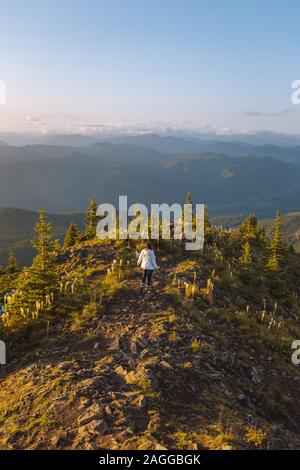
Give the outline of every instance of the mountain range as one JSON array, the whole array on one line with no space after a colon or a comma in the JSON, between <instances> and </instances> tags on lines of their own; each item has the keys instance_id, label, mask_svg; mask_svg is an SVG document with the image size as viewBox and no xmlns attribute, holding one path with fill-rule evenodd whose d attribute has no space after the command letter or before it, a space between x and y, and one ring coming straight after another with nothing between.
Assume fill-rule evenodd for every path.
<instances>
[{"instance_id":1,"label":"mountain range","mask_svg":"<svg viewBox=\"0 0 300 470\"><path fill-rule=\"evenodd\" d=\"M127 194L130 203L138 201L147 204L163 202L171 203L184 201L186 192L191 191L194 202L207 204L212 215L234 215L255 212L260 218L271 217L278 208L283 212L299 211L300 194L300 146L254 145L244 141L205 140L189 136L160 136L153 133L135 136L108 137L106 142L97 140L96 136L66 135L45 136L39 138L42 142L23 145L13 145L3 142L0 146L0 207L17 207L29 210L45 209L54 212L80 212L84 210L91 195L95 196L98 202L117 203L119 194Z\"/></svg>"}]
</instances>

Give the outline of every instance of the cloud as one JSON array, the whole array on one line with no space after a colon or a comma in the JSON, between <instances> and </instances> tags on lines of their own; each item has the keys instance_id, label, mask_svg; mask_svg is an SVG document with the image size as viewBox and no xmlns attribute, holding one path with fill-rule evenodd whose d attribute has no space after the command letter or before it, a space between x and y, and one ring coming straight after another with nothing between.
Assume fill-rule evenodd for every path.
<instances>
[{"instance_id":1,"label":"cloud","mask_svg":"<svg viewBox=\"0 0 300 470\"><path fill-rule=\"evenodd\" d=\"M44 134L51 133L61 133L91 135L107 137L137 135L155 133L161 135L190 136L205 134L209 134L218 136L236 134L247 134L248 131L241 129L233 129L229 127L219 127L213 126L209 123L184 121L182 122L171 122L157 121L146 123L126 120L122 121L102 121L93 116L79 120L79 116L63 114L52 115L40 114L37 116L27 115L25 119L26 126L36 133L40 133Z\"/></svg>"},{"instance_id":2,"label":"cloud","mask_svg":"<svg viewBox=\"0 0 300 470\"><path fill-rule=\"evenodd\" d=\"M100 123L95 121L89 123L85 122L81 123L74 122L67 125L67 128L70 133L92 134L115 135L134 135L152 133L156 133L162 135L183 135L181 134L192 135L200 133L222 135L229 135L238 132L244 133L244 130L238 131L225 127L215 127L208 124L197 124L188 122L180 123L159 122L145 123L122 121L112 121Z\"/></svg>"},{"instance_id":3,"label":"cloud","mask_svg":"<svg viewBox=\"0 0 300 470\"><path fill-rule=\"evenodd\" d=\"M28 115L28 116L25 117L25 121L26 125L31 127L35 129L37 131L43 133L47 133L48 131L48 125L46 121L41 119L38 117L33 117Z\"/></svg>"},{"instance_id":4,"label":"cloud","mask_svg":"<svg viewBox=\"0 0 300 470\"><path fill-rule=\"evenodd\" d=\"M147 125L139 123L131 122L118 122L110 121L112 122L96 123L87 123L81 124L77 123L73 123L68 126L69 130L74 133L95 134L114 134L133 135L149 133L154 132L164 132L168 125L169 124L159 124Z\"/></svg>"},{"instance_id":5,"label":"cloud","mask_svg":"<svg viewBox=\"0 0 300 470\"><path fill-rule=\"evenodd\" d=\"M295 109L285 109L287 110L283 110L275 112L270 112L250 111L246 111L239 114L242 115L250 117L276 117L285 115L295 111Z\"/></svg>"}]
</instances>

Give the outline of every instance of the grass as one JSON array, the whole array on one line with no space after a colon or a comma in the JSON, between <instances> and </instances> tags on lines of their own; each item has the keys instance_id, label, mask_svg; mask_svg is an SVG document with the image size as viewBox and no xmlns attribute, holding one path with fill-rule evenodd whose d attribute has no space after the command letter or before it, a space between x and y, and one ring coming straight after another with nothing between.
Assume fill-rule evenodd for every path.
<instances>
[{"instance_id":1,"label":"grass","mask_svg":"<svg viewBox=\"0 0 300 470\"><path fill-rule=\"evenodd\" d=\"M264 443L265 443L267 435L267 433L265 430L258 428L254 426L250 426L246 429L245 438L245 442L250 444L257 448L262 448Z\"/></svg>"},{"instance_id":2,"label":"grass","mask_svg":"<svg viewBox=\"0 0 300 470\"><path fill-rule=\"evenodd\" d=\"M193 272L198 269L198 262L194 260L186 260L177 264L175 268L172 269L173 274L185 274Z\"/></svg>"},{"instance_id":3,"label":"grass","mask_svg":"<svg viewBox=\"0 0 300 470\"><path fill-rule=\"evenodd\" d=\"M4 379L1 385L0 396L0 424L2 428L5 424L6 431L4 436L0 438L0 448L6 447L5 436L9 437L9 443L13 443L17 439L23 441L25 448L35 444L55 423L57 418L53 413L51 407L54 398L67 393L68 387L68 373L62 375L60 370L53 367L49 370L40 370L40 377L43 377L42 382L32 382L30 373L28 376L24 372L20 371L10 375L7 379ZM24 415L26 415L26 421L22 420Z\"/></svg>"}]
</instances>

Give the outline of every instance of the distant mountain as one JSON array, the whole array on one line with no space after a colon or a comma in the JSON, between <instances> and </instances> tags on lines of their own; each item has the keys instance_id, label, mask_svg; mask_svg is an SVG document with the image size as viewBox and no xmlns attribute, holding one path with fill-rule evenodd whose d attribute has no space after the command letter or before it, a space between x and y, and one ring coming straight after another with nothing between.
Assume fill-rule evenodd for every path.
<instances>
[{"instance_id":1,"label":"distant mountain","mask_svg":"<svg viewBox=\"0 0 300 470\"><path fill-rule=\"evenodd\" d=\"M270 157L284 161L292 162L300 164L300 145L291 147L281 147L277 145L266 144L264 145L256 145L240 141L204 140L197 138L185 137L187 138L167 136L165 137L154 134L143 134L145 135L120 137L109 139L110 143L126 144L137 145L154 149L160 152L172 154L182 154L210 152L235 157L249 156L258 157Z\"/></svg>"},{"instance_id":2,"label":"distant mountain","mask_svg":"<svg viewBox=\"0 0 300 470\"><path fill-rule=\"evenodd\" d=\"M0 140L16 146L39 144L48 144L78 146L88 146L98 141L109 141L113 143L130 143L134 143L134 139L138 138L137 143L141 146L140 137L145 138L145 146L147 141L146 136L153 141L153 137L166 137L171 146L172 141L178 143L177 139L182 139L190 142L199 140L203 142L213 142L211 141L234 143L244 145L272 145L284 147L296 146L300 145L300 135L296 134L287 134L264 131L249 133L232 133L222 134L211 132L176 130L169 129L168 134L159 134L149 133L141 135L125 135L121 133L114 132L86 134L72 134L74 133L64 134L55 133L49 134L36 134L9 132L0 132Z\"/></svg>"},{"instance_id":3,"label":"distant mountain","mask_svg":"<svg viewBox=\"0 0 300 470\"><path fill-rule=\"evenodd\" d=\"M84 149L85 154L93 156L100 157L105 160L125 162L125 161L141 163L145 165L150 164L154 161L164 161L170 157L167 155L154 148L140 145L127 143L121 144L114 144L106 142L99 142L91 147L93 148Z\"/></svg>"},{"instance_id":4,"label":"distant mountain","mask_svg":"<svg viewBox=\"0 0 300 470\"><path fill-rule=\"evenodd\" d=\"M77 149L64 146L46 145L39 144L35 145L17 146L12 146L5 144L0 145L0 165L10 163L20 162L23 163L46 159L58 158L70 154Z\"/></svg>"},{"instance_id":5,"label":"distant mountain","mask_svg":"<svg viewBox=\"0 0 300 470\"><path fill-rule=\"evenodd\" d=\"M207 141L216 140L223 142L230 142L234 141L254 145L271 145L287 147L300 145L300 134L294 134L278 133L267 131L258 131L260 132L246 133L241 133L233 134L235 133L222 134L198 132L194 132L193 134L188 134L192 137Z\"/></svg>"},{"instance_id":6,"label":"distant mountain","mask_svg":"<svg viewBox=\"0 0 300 470\"><path fill-rule=\"evenodd\" d=\"M132 136L127 136L105 139L114 144L124 144L137 145L154 149L160 152L174 154L190 153L197 152L201 151L202 147L200 142L194 142L184 138L180 137L167 136L163 137L156 134L142 134L144 135Z\"/></svg>"},{"instance_id":7,"label":"distant mountain","mask_svg":"<svg viewBox=\"0 0 300 470\"><path fill-rule=\"evenodd\" d=\"M0 146L0 164L19 161L21 162L38 160L52 158L59 158L75 152L80 148L85 154L100 156L104 158L120 159L124 161L127 159L141 161L145 161L148 159L164 159L163 154L168 156L207 153L223 154L227 156L234 157L250 156L255 157L270 157L284 161L296 163L300 164L300 146L290 147L289 148L270 145L255 146L249 144L233 142L205 141L194 140L190 141L186 139L171 137L163 137L153 134L148 134L134 137L127 137L112 139L112 142L95 142L89 139L85 141L84 136L57 136L49 139L52 143L18 146L7 145L4 141ZM56 145L52 144L57 141ZM83 146L84 142L87 146Z\"/></svg>"},{"instance_id":8,"label":"distant mountain","mask_svg":"<svg viewBox=\"0 0 300 470\"><path fill-rule=\"evenodd\" d=\"M95 195L99 201L116 203L120 194L127 194L130 202L140 201L149 204L156 202L182 202L187 191L191 191L195 201L209 204L210 212L216 214L229 213L233 214L257 211L261 217L273 213L275 207L284 211L297 210L300 193L300 166L269 158L228 157L211 153L186 155L166 156L150 149L137 148L124 145L101 144L90 150L85 149L63 156L34 161L18 162L2 165L0 175L0 205L18 207L36 210L42 208L51 211L83 211L91 194Z\"/></svg>"},{"instance_id":9,"label":"distant mountain","mask_svg":"<svg viewBox=\"0 0 300 470\"><path fill-rule=\"evenodd\" d=\"M247 156L252 154L251 150L252 148L251 144L247 144L232 142L220 142L216 140L207 141L199 139L188 137L161 136L156 134L142 134L144 135L132 136L126 136L107 139L110 142L116 144L123 144L140 145L140 146L152 148L160 152L172 154L183 154L205 152L210 152L224 154L228 156Z\"/></svg>"},{"instance_id":10,"label":"distant mountain","mask_svg":"<svg viewBox=\"0 0 300 470\"><path fill-rule=\"evenodd\" d=\"M0 265L6 265L7 261L7 253L10 247L13 249L19 262L22 266L30 264L35 251L32 247L31 242L34 235L34 227L38 217L38 212L30 211L14 208L0 208ZM49 219L53 225L55 238L64 239L66 230L72 220L82 229L84 226L84 214L76 213L69 214L48 214Z\"/></svg>"},{"instance_id":11,"label":"distant mountain","mask_svg":"<svg viewBox=\"0 0 300 470\"><path fill-rule=\"evenodd\" d=\"M87 135L75 134L43 134L35 135L27 133L14 133L10 132L6 133L4 132L0 132L0 140L4 141L8 144L14 146L39 145L54 145L76 147L83 147L92 145L98 142L99 138Z\"/></svg>"},{"instance_id":12,"label":"distant mountain","mask_svg":"<svg viewBox=\"0 0 300 470\"><path fill-rule=\"evenodd\" d=\"M50 145L68 146L73 147L87 147L92 145L100 141L96 137L87 135L75 134L66 134L64 135L54 134L48 136L44 138L44 143Z\"/></svg>"},{"instance_id":13,"label":"distant mountain","mask_svg":"<svg viewBox=\"0 0 300 470\"><path fill-rule=\"evenodd\" d=\"M51 211L83 211L89 198L93 193L99 201L117 203L118 195L127 194L130 202L140 201L147 204L163 202L182 202L187 191L192 191L194 201L208 203L210 214L244 214L255 211L259 217L266 217L272 214L277 208L284 212L299 211L300 191L300 146L287 148L268 145L261 146L232 142L196 142L174 137L162 137L153 134L119 139L118 143L104 142L97 142L85 147L75 147L43 144L20 146L0 145L0 206L20 207L30 210L37 210L41 208ZM196 146L203 151L187 152ZM225 150L229 156L216 150ZM180 151L170 152L175 148Z\"/></svg>"}]
</instances>

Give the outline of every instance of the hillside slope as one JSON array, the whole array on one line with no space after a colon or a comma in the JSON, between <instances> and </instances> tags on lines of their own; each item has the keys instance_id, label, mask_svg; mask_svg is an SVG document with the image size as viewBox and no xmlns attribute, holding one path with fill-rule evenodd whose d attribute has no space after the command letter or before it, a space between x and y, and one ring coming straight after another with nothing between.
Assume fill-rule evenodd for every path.
<instances>
[{"instance_id":1,"label":"hillside slope","mask_svg":"<svg viewBox=\"0 0 300 470\"><path fill-rule=\"evenodd\" d=\"M58 270L64 275L63 290L67 297L52 317L31 322L13 339L8 339L8 365L0 368L0 449L52 449L56 448L93 449L145 449L182 448L186 449L275 448L300 448L300 411L298 405L300 371L291 362L291 342L299 333L298 305L291 311L289 300L292 285L295 292L300 292L298 255L288 254L289 287L272 291L272 283L262 282L258 276L245 282L236 271L236 262L226 254L231 266L220 260L220 249L208 245L202 254L188 254L175 246L161 246L158 250L159 271L155 275L153 290L139 293L139 274L135 264L134 245L88 241L59 253ZM195 281L200 296L188 297L186 285L192 286ZM70 281L83 280L74 291L70 292ZM279 302L274 314L274 301ZM274 326L269 322L275 316ZM213 282L213 292L208 288Z\"/></svg>"}]
</instances>

